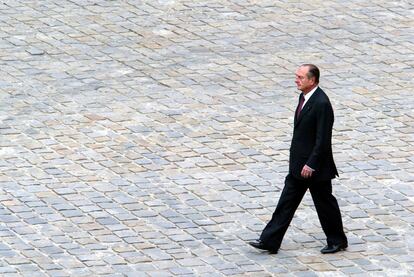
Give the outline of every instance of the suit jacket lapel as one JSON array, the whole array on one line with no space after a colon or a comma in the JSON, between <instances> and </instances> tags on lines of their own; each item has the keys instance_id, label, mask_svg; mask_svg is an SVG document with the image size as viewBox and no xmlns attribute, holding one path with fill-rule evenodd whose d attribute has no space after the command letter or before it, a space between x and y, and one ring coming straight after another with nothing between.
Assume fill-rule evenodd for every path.
<instances>
[{"instance_id":1,"label":"suit jacket lapel","mask_svg":"<svg viewBox=\"0 0 414 277\"><path fill-rule=\"evenodd\" d=\"M306 114L308 112L309 112L316 98L319 93L320 88L318 88L313 94L310 99L306 102L301 111L297 120L295 115L294 126L295 126L299 124L301 120Z\"/></svg>"}]
</instances>

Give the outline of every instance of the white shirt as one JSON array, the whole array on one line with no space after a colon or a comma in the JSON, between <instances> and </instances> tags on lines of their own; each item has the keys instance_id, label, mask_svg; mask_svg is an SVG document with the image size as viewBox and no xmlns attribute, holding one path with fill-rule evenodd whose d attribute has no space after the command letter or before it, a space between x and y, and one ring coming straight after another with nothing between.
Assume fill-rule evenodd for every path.
<instances>
[{"instance_id":1,"label":"white shirt","mask_svg":"<svg viewBox=\"0 0 414 277\"><path fill-rule=\"evenodd\" d=\"M318 86L317 86L309 92L305 95L304 94L304 99L305 99L302 107L304 107L307 102L316 90L317 90Z\"/></svg>"}]
</instances>

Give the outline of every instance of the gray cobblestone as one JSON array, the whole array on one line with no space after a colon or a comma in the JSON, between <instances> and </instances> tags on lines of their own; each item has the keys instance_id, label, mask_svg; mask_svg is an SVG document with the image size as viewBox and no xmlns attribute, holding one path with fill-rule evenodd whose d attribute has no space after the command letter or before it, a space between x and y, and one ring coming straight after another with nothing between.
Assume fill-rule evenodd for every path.
<instances>
[{"instance_id":1,"label":"gray cobblestone","mask_svg":"<svg viewBox=\"0 0 414 277\"><path fill-rule=\"evenodd\" d=\"M211 0L207 1L168 0L152 1L52 1L6 1L0 8L1 49L0 114L0 275L11 276L280 276L410 276L414 272L412 256L414 245L411 240L414 208L413 124L414 120L412 3L408 1L329 1L319 2ZM321 85L329 95L335 109L334 154L341 175L334 183L350 244L348 250L337 255L319 255L324 239L310 197L306 194L277 256L258 253L244 242L256 238L270 217L280 195L287 169L293 114L297 99L293 80L295 67L306 62L318 64L322 71Z\"/></svg>"}]
</instances>

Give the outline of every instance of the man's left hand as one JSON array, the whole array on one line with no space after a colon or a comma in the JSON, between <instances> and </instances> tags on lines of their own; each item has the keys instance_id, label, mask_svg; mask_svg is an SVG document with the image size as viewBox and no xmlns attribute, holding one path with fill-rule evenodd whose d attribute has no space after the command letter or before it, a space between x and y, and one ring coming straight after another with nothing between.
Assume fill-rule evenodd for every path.
<instances>
[{"instance_id":1,"label":"man's left hand","mask_svg":"<svg viewBox=\"0 0 414 277\"><path fill-rule=\"evenodd\" d=\"M301 176L306 179L312 177L313 172L314 170L308 166L306 165L305 164L301 172Z\"/></svg>"}]
</instances>

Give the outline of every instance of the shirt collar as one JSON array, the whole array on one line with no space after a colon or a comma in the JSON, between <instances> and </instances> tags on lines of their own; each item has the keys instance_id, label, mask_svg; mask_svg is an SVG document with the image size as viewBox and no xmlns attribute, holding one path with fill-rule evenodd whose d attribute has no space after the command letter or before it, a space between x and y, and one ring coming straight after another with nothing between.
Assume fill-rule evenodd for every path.
<instances>
[{"instance_id":1,"label":"shirt collar","mask_svg":"<svg viewBox=\"0 0 414 277\"><path fill-rule=\"evenodd\" d=\"M309 92L305 95L304 94L305 102L308 102L306 101L310 99L310 98L318 88L318 86L317 86L314 88Z\"/></svg>"}]
</instances>

